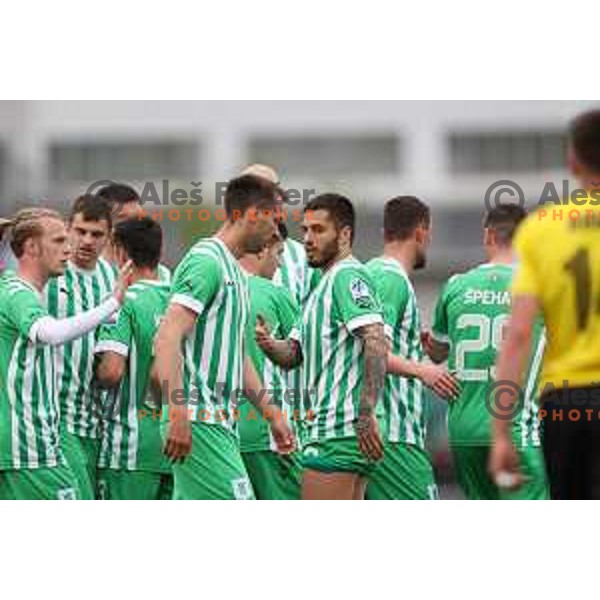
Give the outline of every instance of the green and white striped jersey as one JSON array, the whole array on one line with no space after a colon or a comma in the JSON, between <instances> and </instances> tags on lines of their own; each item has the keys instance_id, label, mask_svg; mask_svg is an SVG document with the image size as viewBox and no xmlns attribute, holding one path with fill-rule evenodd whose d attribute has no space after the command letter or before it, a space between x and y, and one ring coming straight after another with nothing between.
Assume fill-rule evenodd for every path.
<instances>
[{"instance_id":1,"label":"green and white striped jersey","mask_svg":"<svg viewBox=\"0 0 600 600\"><path fill-rule=\"evenodd\" d=\"M321 272L320 270L311 268L308 264L304 247L302 244L290 238L285 240L281 265L273 277L273 283L280 285L288 289L291 293L297 305L301 307L318 282Z\"/></svg>"},{"instance_id":2,"label":"green and white striped jersey","mask_svg":"<svg viewBox=\"0 0 600 600\"><path fill-rule=\"evenodd\" d=\"M365 267L353 256L338 262L325 273L305 304L299 333L304 355L303 373L304 387L310 397L314 420L307 422L307 441L321 441L325 439L354 437L364 376L364 353L362 340L354 336L361 326L383 322L381 310L372 281Z\"/></svg>"},{"instance_id":3,"label":"green and white striped jersey","mask_svg":"<svg viewBox=\"0 0 600 600\"><path fill-rule=\"evenodd\" d=\"M510 289L514 271L512 265L485 263L463 274L454 275L447 281L436 306L432 334L436 340L450 344L448 367L455 371L461 385L461 396L449 405L448 426L450 444L458 445L488 445L491 441L491 425L493 406L492 384L495 378L495 364L511 309ZM542 320L536 323L530 363L524 385L525 396L523 408L514 420L513 435L516 443L522 447L530 445L538 446L540 442L537 395L537 383L545 345Z\"/></svg>"},{"instance_id":4,"label":"green and white striped jersey","mask_svg":"<svg viewBox=\"0 0 600 600\"><path fill-rule=\"evenodd\" d=\"M97 329L73 341L56 348L54 354L61 422L68 432L83 437L96 439L99 435L99 419L92 392L93 364ZM115 280L114 272L110 264L100 257L95 269L89 271L81 269L70 262L64 274L49 281L45 290L48 313L56 318L68 318L97 307L112 294Z\"/></svg>"},{"instance_id":5,"label":"green and white striped jersey","mask_svg":"<svg viewBox=\"0 0 600 600\"><path fill-rule=\"evenodd\" d=\"M301 310L311 293L316 287L321 277L321 270L309 267L303 244L289 238L285 241L281 265L273 277L272 282L289 290L296 304ZM305 397L302 390L303 384L302 365L285 373L289 390L293 390L295 401L295 409L300 411L301 418L298 422L300 437L304 437L304 423L309 405L309 398Z\"/></svg>"},{"instance_id":6,"label":"green and white striped jersey","mask_svg":"<svg viewBox=\"0 0 600 600\"><path fill-rule=\"evenodd\" d=\"M160 407L153 401L150 386L150 375L153 362L153 344L158 327L167 307L170 293L170 285L158 281L140 280L128 289L124 303L118 314L117 323L101 325L94 353L113 352L127 359L124 376L118 388L109 394L102 420L101 443L98 466L102 468L170 473L170 467L162 452L162 443L160 435Z\"/></svg>"},{"instance_id":7,"label":"green and white striped jersey","mask_svg":"<svg viewBox=\"0 0 600 600\"><path fill-rule=\"evenodd\" d=\"M188 252L176 270L172 287L171 303L182 305L197 314L195 329L185 340L183 350L183 378L184 392L191 410L193 422L216 423L235 433L237 429L233 416L232 409L243 393L244 337L249 308L249 298L247 278L227 246L217 237L202 239Z\"/></svg>"},{"instance_id":8,"label":"green and white striped jersey","mask_svg":"<svg viewBox=\"0 0 600 600\"><path fill-rule=\"evenodd\" d=\"M390 257L378 257L368 263L367 268L375 285L378 296L383 308L384 326L386 337L391 341L393 354L418 363L423 359L423 353L420 337L421 327L416 295L412 284L402 265L396 260ZM425 445L426 427L425 397L422 382L415 378L407 378L388 375L385 382L383 398L378 414L383 421L387 439L391 442L401 442L415 445L423 449Z\"/></svg>"},{"instance_id":9,"label":"green and white striped jersey","mask_svg":"<svg viewBox=\"0 0 600 600\"><path fill-rule=\"evenodd\" d=\"M295 400L295 392L291 394L287 384L287 373L281 369L268 359L255 341L255 330L257 315L261 315L269 326L273 336L278 339L287 339L299 320L299 310L289 291L283 287L275 285L270 280L249 274L250 313L246 330L246 351L256 370L265 389L273 393L276 408L286 414L288 422L294 431L299 415ZM269 450L276 451L277 447L273 439L268 421L263 416L247 399L240 406L239 431L241 452L253 452Z\"/></svg>"},{"instance_id":10,"label":"green and white striped jersey","mask_svg":"<svg viewBox=\"0 0 600 600\"><path fill-rule=\"evenodd\" d=\"M51 347L32 341L37 320L47 315L41 294L30 284L13 273L0 277L0 470L51 467L64 463L59 440L59 409L55 392L54 368Z\"/></svg>"}]
</instances>

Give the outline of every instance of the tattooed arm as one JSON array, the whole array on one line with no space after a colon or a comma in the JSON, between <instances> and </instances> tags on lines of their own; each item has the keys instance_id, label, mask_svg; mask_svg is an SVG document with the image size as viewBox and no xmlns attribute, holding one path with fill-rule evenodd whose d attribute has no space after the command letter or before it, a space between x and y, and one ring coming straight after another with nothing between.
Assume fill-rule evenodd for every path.
<instances>
[{"instance_id":1,"label":"tattooed arm","mask_svg":"<svg viewBox=\"0 0 600 600\"><path fill-rule=\"evenodd\" d=\"M289 338L282 340L278 340L272 336L268 325L262 317L258 314L257 318L255 332L255 340L260 348L273 363L286 370L290 370L295 368L302 364L303 360L301 345L297 340Z\"/></svg>"},{"instance_id":2,"label":"tattooed arm","mask_svg":"<svg viewBox=\"0 0 600 600\"><path fill-rule=\"evenodd\" d=\"M364 382L360 397L359 414L356 430L360 449L365 456L372 460L377 460L383 457L383 447L375 414L376 406L381 397L385 380L389 344L384 334L383 324L377 323L360 327L355 334L363 341L364 363Z\"/></svg>"}]
</instances>

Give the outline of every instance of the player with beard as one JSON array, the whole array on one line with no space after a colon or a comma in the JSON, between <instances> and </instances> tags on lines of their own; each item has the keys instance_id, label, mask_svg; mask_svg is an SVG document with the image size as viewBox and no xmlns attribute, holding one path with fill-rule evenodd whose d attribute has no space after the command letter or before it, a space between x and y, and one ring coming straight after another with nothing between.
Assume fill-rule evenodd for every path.
<instances>
[{"instance_id":1,"label":"player with beard","mask_svg":"<svg viewBox=\"0 0 600 600\"><path fill-rule=\"evenodd\" d=\"M423 384L444 398L451 398L458 393L457 383L444 367L423 362L424 355L420 339L420 321L416 295L410 279L412 272L425 267L427 249L430 242L430 210L422 201L412 196L400 196L387 201L384 212L384 242L383 255L366 264L383 307L385 334L392 347L388 356L387 373L379 417L385 441L384 459L374 473L367 487L367 499L432 499L438 497L431 463L425 447L426 411Z\"/></svg>"},{"instance_id":2,"label":"player with beard","mask_svg":"<svg viewBox=\"0 0 600 600\"><path fill-rule=\"evenodd\" d=\"M286 421L272 411L270 394L264 394L264 387L244 349L244 335L249 312L248 281L237 262L241 256L264 247L277 231L276 209L280 193L275 185L261 178L246 175L230 181L225 196L225 208L228 219L216 236L200 240L183 259L175 274L170 305L160 327L155 344L156 375L169 396L165 437L165 453L173 461L174 499L253 499L254 495L240 452L235 419L236 401L242 393L260 410L265 418L270 414L271 432L278 450L285 454L294 451L294 437Z\"/></svg>"},{"instance_id":3,"label":"player with beard","mask_svg":"<svg viewBox=\"0 0 600 600\"><path fill-rule=\"evenodd\" d=\"M301 341L303 358L303 389L310 393L310 406L315 418L308 422L303 457L303 499L363 499L368 478L384 453L375 411L384 383L387 352L381 310L372 280L367 270L352 254L355 225L354 209L349 199L337 194L324 194L311 200L306 206L303 224L305 249L310 266L322 270L322 278L306 303L297 335L292 334L288 340L261 339L260 345L277 365L294 364L299 356L293 340Z\"/></svg>"}]
</instances>

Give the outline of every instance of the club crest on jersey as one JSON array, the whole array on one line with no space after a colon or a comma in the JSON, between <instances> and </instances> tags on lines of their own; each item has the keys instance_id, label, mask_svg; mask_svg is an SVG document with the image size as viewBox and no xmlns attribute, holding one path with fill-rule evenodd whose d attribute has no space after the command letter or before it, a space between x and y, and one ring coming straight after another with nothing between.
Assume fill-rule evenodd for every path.
<instances>
[{"instance_id":1,"label":"club crest on jersey","mask_svg":"<svg viewBox=\"0 0 600 600\"><path fill-rule=\"evenodd\" d=\"M372 299L370 291L368 286L361 278L356 278L351 281L350 286L350 292L354 303L361 307L369 307L372 303Z\"/></svg>"}]
</instances>

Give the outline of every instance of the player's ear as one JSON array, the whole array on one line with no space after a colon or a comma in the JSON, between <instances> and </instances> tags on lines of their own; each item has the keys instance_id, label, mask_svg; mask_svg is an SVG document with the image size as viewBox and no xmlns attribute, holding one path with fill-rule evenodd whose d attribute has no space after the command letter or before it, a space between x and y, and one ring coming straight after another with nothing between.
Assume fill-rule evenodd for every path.
<instances>
[{"instance_id":1,"label":"player's ear","mask_svg":"<svg viewBox=\"0 0 600 600\"><path fill-rule=\"evenodd\" d=\"M339 233L340 241L341 242L349 246L351 246L352 235L352 231L351 227L347 226L342 227L342 228Z\"/></svg>"},{"instance_id":2,"label":"player's ear","mask_svg":"<svg viewBox=\"0 0 600 600\"><path fill-rule=\"evenodd\" d=\"M415 229L415 239L418 244L423 244L426 240L427 236L427 232L426 228L422 225L418 225Z\"/></svg>"},{"instance_id":3,"label":"player's ear","mask_svg":"<svg viewBox=\"0 0 600 600\"><path fill-rule=\"evenodd\" d=\"M489 246L494 245L495 241L495 234L494 230L488 227L487 227L485 228L484 229L483 238L483 242L484 246Z\"/></svg>"},{"instance_id":4,"label":"player's ear","mask_svg":"<svg viewBox=\"0 0 600 600\"><path fill-rule=\"evenodd\" d=\"M35 257L39 256L41 251L39 238L35 237L31 237L26 240L23 247L24 251L23 254L28 254Z\"/></svg>"}]
</instances>

